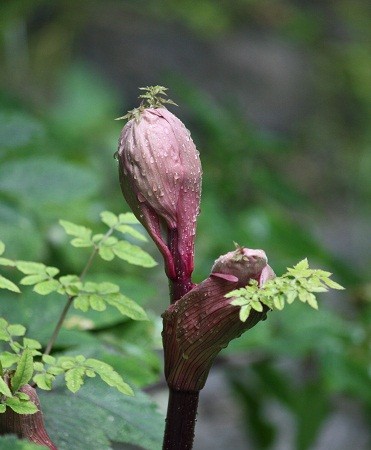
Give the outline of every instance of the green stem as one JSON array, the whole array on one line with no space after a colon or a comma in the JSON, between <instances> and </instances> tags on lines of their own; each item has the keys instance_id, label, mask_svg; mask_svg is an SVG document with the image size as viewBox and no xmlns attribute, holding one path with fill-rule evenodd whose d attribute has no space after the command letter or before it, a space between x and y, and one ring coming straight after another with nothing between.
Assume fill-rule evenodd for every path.
<instances>
[{"instance_id":1,"label":"green stem","mask_svg":"<svg viewBox=\"0 0 371 450\"><path fill-rule=\"evenodd\" d=\"M57 338L62 327L63 323L72 304L74 300L75 296L68 296L67 301L58 320L51 337L44 351L44 355L49 355L51 352ZM98 251L99 247L96 245L90 256L88 260L79 277L79 280L82 281L85 277L92 264L95 257ZM104 242L113 232L115 228L110 228L104 236L100 242Z\"/></svg>"}]
</instances>

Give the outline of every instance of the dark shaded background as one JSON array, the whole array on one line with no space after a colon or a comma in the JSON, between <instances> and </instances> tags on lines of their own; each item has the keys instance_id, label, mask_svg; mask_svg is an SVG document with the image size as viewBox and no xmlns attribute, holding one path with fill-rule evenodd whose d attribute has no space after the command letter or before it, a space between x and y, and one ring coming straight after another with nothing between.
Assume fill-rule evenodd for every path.
<instances>
[{"instance_id":1,"label":"dark shaded background","mask_svg":"<svg viewBox=\"0 0 371 450\"><path fill-rule=\"evenodd\" d=\"M215 258L233 248L233 241L252 248L264 248L277 274L307 256L311 264L334 272L334 278L346 287L346 292L323 296L319 313L298 305L270 316L268 320L231 345L220 358L202 398L195 449L203 450L232 447L236 449L366 449L370 438L367 428L371 404L370 373L370 196L371 14L368 2L357 0L323 1L286 0L186 1L12 1L1 4L0 177L0 235L11 257L38 260L70 272L78 269L87 256L70 249L57 223L59 218L98 228L99 211L108 209L118 213L127 209L120 193L113 156L122 124L112 120L137 105L138 86L160 84L169 87L170 97L181 106L169 108L186 123L201 154L204 171L202 204L198 227L195 280L205 279ZM80 320L76 333L85 326L100 340L112 334L138 349L138 360L116 368L158 398L162 399L161 365L156 355L159 345L159 314L166 306L166 284L161 268L146 272L145 281L140 272L121 263L109 270L103 262L95 265L91 278L119 280L128 293L153 313L153 325L145 340L140 325L121 326L117 317L90 318L89 327ZM58 343L62 350L76 344L67 334ZM3 294L2 314L9 314L8 294ZM45 302L42 314L54 315L53 307ZM161 262L153 245L145 247ZM47 324L36 332L48 337ZM24 317L30 329L33 325L32 317Z\"/></svg>"}]
</instances>

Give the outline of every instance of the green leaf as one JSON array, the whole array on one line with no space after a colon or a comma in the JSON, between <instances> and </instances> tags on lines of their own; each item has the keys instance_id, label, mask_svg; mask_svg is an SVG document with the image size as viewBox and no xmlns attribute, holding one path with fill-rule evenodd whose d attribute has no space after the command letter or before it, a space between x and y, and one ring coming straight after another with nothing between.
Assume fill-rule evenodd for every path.
<instances>
[{"instance_id":1,"label":"green leaf","mask_svg":"<svg viewBox=\"0 0 371 450\"><path fill-rule=\"evenodd\" d=\"M17 324L12 324L7 327L8 333L12 336L24 336L25 332L26 334L26 329L23 325Z\"/></svg>"},{"instance_id":2,"label":"green leaf","mask_svg":"<svg viewBox=\"0 0 371 450\"><path fill-rule=\"evenodd\" d=\"M2 255L4 253L5 249L5 243L4 245L3 241L0 240L0 255Z\"/></svg>"},{"instance_id":3,"label":"green leaf","mask_svg":"<svg viewBox=\"0 0 371 450\"><path fill-rule=\"evenodd\" d=\"M19 293L21 292L17 285L11 281L4 277L0 275L0 288L6 289L11 291L14 292Z\"/></svg>"},{"instance_id":4,"label":"green leaf","mask_svg":"<svg viewBox=\"0 0 371 450\"><path fill-rule=\"evenodd\" d=\"M250 304L252 308L259 312L262 312L263 310L263 305L258 301L251 301Z\"/></svg>"},{"instance_id":5,"label":"green leaf","mask_svg":"<svg viewBox=\"0 0 371 450\"><path fill-rule=\"evenodd\" d=\"M88 228L83 226L77 225L71 222L63 220L58 221L60 224L64 229L67 234L70 235L80 238L84 240L91 240L92 230Z\"/></svg>"},{"instance_id":6,"label":"green leaf","mask_svg":"<svg viewBox=\"0 0 371 450\"><path fill-rule=\"evenodd\" d=\"M98 250L98 253L101 258L106 261L110 261L115 258L113 257L115 256L113 251L110 247L100 246Z\"/></svg>"},{"instance_id":7,"label":"green leaf","mask_svg":"<svg viewBox=\"0 0 371 450\"><path fill-rule=\"evenodd\" d=\"M85 368L83 367L75 367L65 372L65 379L67 388L72 392L75 393L80 389L83 384L83 377L85 372Z\"/></svg>"},{"instance_id":8,"label":"green leaf","mask_svg":"<svg viewBox=\"0 0 371 450\"><path fill-rule=\"evenodd\" d=\"M143 308L136 303L132 300L120 293L115 294L110 294L105 297L105 301L112 306L116 308L124 315L134 320L148 320L148 317Z\"/></svg>"},{"instance_id":9,"label":"green leaf","mask_svg":"<svg viewBox=\"0 0 371 450\"><path fill-rule=\"evenodd\" d=\"M130 396L134 395L133 391L129 385L125 383L119 374L109 365L101 361L94 359L90 358L86 360L86 365L93 369L101 378L102 380L110 386L114 387L122 393L126 395L130 395Z\"/></svg>"},{"instance_id":10,"label":"green leaf","mask_svg":"<svg viewBox=\"0 0 371 450\"><path fill-rule=\"evenodd\" d=\"M294 268L295 269L298 271L302 271L308 269L308 267L309 267L307 258L305 258L295 265Z\"/></svg>"},{"instance_id":11,"label":"green leaf","mask_svg":"<svg viewBox=\"0 0 371 450\"><path fill-rule=\"evenodd\" d=\"M49 265L46 269L46 273L51 277L53 277L59 273L61 271L58 268L50 266Z\"/></svg>"},{"instance_id":12,"label":"green leaf","mask_svg":"<svg viewBox=\"0 0 371 450\"><path fill-rule=\"evenodd\" d=\"M79 309L84 312L88 311L89 307L89 297L86 295L79 295L74 299L73 304L73 305L75 309Z\"/></svg>"},{"instance_id":13,"label":"green leaf","mask_svg":"<svg viewBox=\"0 0 371 450\"><path fill-rule=\"evenodd\" d=\"M241 307L239 315L241 321L244 322L246 321L250 314L251 308L250 306L246 305Z\"/></svg>"},{"instance_id":14,"label":"green leaf","mask_svg":"<svg viewBox=\"0 0 371 450\"><path fill-rule=\"evenodd\" d=\"M314 295L310 293L309 294L307 298L307 302L312 308L317 309L318 309L318 304L316 299Z\"/></svg>"},{"instance_id":15,"label":"green leaf","mask_svg":"<svg viewBox=\"0 0 371 450\"><path fill-rule=\"evenodd\" d=\"M7 266L15 267L14 266L16 265L15 261L11 260L6 258L0 257L0 265Z\"/></svg>"},{"instance_id":16,"label":"green leaf","mask_svg":"<svg viewBox=\"0 0 371 450\"><path fill-rule=\"evenodd\" d=\"M36 284L33 289L35 292L41 295L47 295L52 292L57 290L60 288L60 284L58 280L52 279L47 281L46 281Z\"/></svg>"},{"instance_id":17,"label":"green leaf","mask_svg":"<svg viewBox=\"0 0 371 450\"><path fill-rule=\"evenodd\" d=\"M47 274L39 274L35 275L27 275L27 276L22 278L20 282L20 284L25 285L33 285L45 280L46 280L49 278Z\"/></svg>"},{"instance_id":18,"label":"green leaf","mask_svg":"<svg viewBox=\"0 0 371 450\"><path fill-rule=\"evenodd\" d=\"M56 360L56 358L50 355L48 355L44 354L43 356L42 354L42 361L47 364L55 364Z\"/></svg>"},{"instance_id":19,"label":"green leaf","mask_svg":"<svg viewBox=\"0 0 371 450\"><path fill-rule=\"evenodd\" d=\"M33 262L27 261L16 261L16 266L18 270L27 275L42 274L46 273L45 272L46 267L44 264L40 263Z\"/></svg>"},{"instance_id":20,"label":"green leaf","mask_svg":"<svg viewBox=\"0 0 371 450\"><path fill-rule=\"evenodd\" d=\"M128 224L130 225L135 224L139 224L139 222L138 220L133 213L129 212L125 213L123 213L119 214L119 220L120 224Z\"/></svg>"},{"instance_id":21,"label":"green leaf","mask_svg":"<svg viewBox=\"0 0 371 450\"><path fill-rule=\"evenodd\" d=\"M29 395L23 392L18 391L15 395L20 399L23 400L28 400L30 399Z\"/></svg>"},{"instance_id":22,"label":"green leaf","mask_svg":"<svg viewBox=\"0 0 371 450\"><path fill-rule=\"evenodd\" d=\"M151 256L146 252L141 249L141 248L126 241L119 241L112 249L116 256L132 264L144 267L153 267L157 264Z\"/></svg>"},{"instance_id":23,"label":"green leaf","mask_svg":"<svg viewBox=\"0 0 371 450\"><path fill-rule=\"evenodd\" d=\"M99 311L103 311L106 309L106 305L103 298L100 296L96 294L93 294L89 296L89 300L90 306L93 310Z\"/></svg>"},{"instance_id":24,"label":"green leaf","mask_svg":"<svg viewBox=\"0 0 371 450\"><path fill-rule=\"evenodd\" d=\"M36 340L28 338L23 338L23 346L30 349L41 349L42 347L42 345Z\"/></svg>"},{"instance_id":25,"label":"green leaf","mask_svg":"<svg viewBox=\"0 0 371 450\"><path fill-rule=\"evenodd\" d=\"M103 211L100 215L102 222L106 224L108 227L112 228L116 227L115 226L118 222L118 218L114 213L107 211Z\"/></svg>"},{"instance_id":26,"label":"green leaf","mask_svg":"<svg viewBox=\"0 0 371 450\"><path fill-rule=\"evenodd\" d=\"M284 307L284 301L283 297L279 296L275 296L273 301L274 305L278 310L282 310Z\"/></svg>"},{"instance_id":27,"label":"green leaf","mask_svg":"<svg viewBox=\"0 0 371 450\"><path fill-rule=\"evenodd\" d=\"M33 358L30 349L25 349L22 354L17 366L15 373L11 379L11 383L13 391L17 391L21 387L28 383L32 377L33 373Z\"/></svg>"},{"instance_id":28,"label":"green leaf","mask_svg":"<svg viewBox=\"0 0 371 450\"><path fill-rule=\"evenodd\" d=\"M12 397L13 395L7 384L4 380L4 379L0 377L0 393L6 396L7 397Z\"/></svg>"},{"instance_id":29,"label":"green leaf","mask_svg":"<svg viewBox=\"0 0 371 450\"><path fill-rule=\"evenodd\" d=\"M118 293L120 289L120 287L116 284L109 282L103 282L98 284L98 292L101 294L107 294Z\"/></svg>"},{"instance_id":30,"label":"green leaf","mask_svg":"<svg viewBox=\"0 0 371 450\"><path fill-rule=\"evenodd\" d=\"M122 443L125 448L130 444L148 450L157 450L161 448L164 428L164 418L159 414L157 405L146 395L137 390L134 397L118 395L117 391L108 386L97 378L89 378L81 389L74 396L58 387L47 393L40 392L39 396L43 409L46 427L51 438L59 450L112 450L112 442Z\"/></svg>"},{"instance_id":31,"label":"green leaf","mask_svg":"<svg viewBox=\"0 0 371 450\"><path fill-rule=\"evenodd\" d=\"M147 241L147 238L140 232L131 226L122 224L115 227L116 230L124 234L128 234L137 239L138 240L145 242Z\"/></svg>"},{"instance_id":32,"label":"green leaf","mask_svg":"<svg viewBox=\"0 0 371 450\"><path fill-rule=\"evenodd\" d=\"M27 441L11 435L0 436L0 448L3 450L45 450L45 446L41 446ZM5 405L0 405L0 408L5 407ZM1 409L0 412L4 412Z\"/></svg>"},{"instance_id":33,"label":"green leaf","mask_svg":"<svg viewBox=\"0 0 371 450\"><path fill-rule=\"evenodd\" d=\"M19 359L19 355L9 352L2 352L0 355L1 365L2 363L3 368L8 368L12 366L17 363Z\"/></svg>"},{"instance_id":34,"label":"green leaf","mask_svg":"<svg viewBox=\"0 0 371 450\"><path fill-rule=\"evenodd\" d=\"M90 239L86 238L87 239L79 238L75 238L71 240L71 245L78 248L92 247L94 245L92 241Z\"/></svg>"},{"instance_id":35,"label":"green leaf","mask_svg":"<svg viewBox=\"0 0 371 450\"><path fill-rule=\"evenodd\" d=\"M1 403L0 404L0 413L4 413L6 410L6 405L5 405ZM0 445L1 443L1 435L0 437Z\"/></svg>"},{"instance_id":36,"label":"green leaf","mask_svg":"<svg viewBox=\"0 0 371 450\"><path fill-rule=\"evenodd\" d=\"M7 321L2 317L0 317L0 340L9 341L10 339L8 332L8 327L9 325Z\"/></svg>"},{"instance_id":37,"label":"green leaf","mask_svg":"<svg viewBox=\"0 0 371 450\"><path fill-rule=\"evenodd\" d=\"M232 300L230 304L234 306L242 306L247 304L248 302L248 300L244 297L240 297Z\"/></svg>"},{"instance_id":38,"label":"green leaf","mask_svg":"<svg viewBox=\"0 0 371 450\"><path fill-rule=\"evenodd\" d=\"M11 408L14 411L19 414L32 414L37 413L38 409L34 403L30 401L25 401L20 399L16 397L11 397L13 398L8 398L5 400L5 404Z\"/></svg>"},{"instance_id":39,"label":"green leaf","mask_svg":"<svg viewBox=\"0 0 371 450\"><path fill-rule=\"evenodd\" d=\"M339 284L332 280L328 278L324 279L323 278L324 283L328 286L333 289L340 290L344 290L345 288Z\"/></svg>"},{"instance_id":40,"label":"green leaf","mask_svg":"<svg viewBox=\"0 0 371 450\"><path fill-rule=\"evenodd\" d=\"M46 390L50 390L52 389L52 385L55 377L52 375L48 373L40 373L42 374L38 374L34 375L33 380L40 389Z\"/></svg>"}]
</instances>

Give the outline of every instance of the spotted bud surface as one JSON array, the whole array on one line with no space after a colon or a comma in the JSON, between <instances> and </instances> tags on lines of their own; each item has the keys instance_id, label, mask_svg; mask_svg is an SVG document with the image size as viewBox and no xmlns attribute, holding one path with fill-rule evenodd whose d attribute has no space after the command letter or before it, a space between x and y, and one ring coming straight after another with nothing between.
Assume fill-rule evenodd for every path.
<instances>
[{"instance_id":1,"label":"spotted bud surface","mask_svg":"<svg viewBox=\"0 0 371 450\"><path fill-rule=\"evenodd\" d=\"M200 391L204 385L213 361L220 350L228 345L230 341L266 318L267 308L260 312L252 310L247 321L243 323L239 317L239 308L230 304L232 299L224 297L228 292L246 285L253 279L258 281L260 285L276 276L268 264L266 255L264 251L245 248L239 248L222 256L216 260L209 277L198 285L167 309L163 315L164 327L162 332L165 354L165 375L169 386L173 389L183 391Z\"/></svg>"},{"instance_id":2,"label":"spotted bud surface","mask_svg":"<svg viewBox=\"0 0 371 450\"><path fill-rule=\"evenodd\" d=\"M120 139L118 153L120 180L121 187L124 197L138 219L145 227L164 256L167 275L172 279L190 276L194 266L194 241L197 216L199 212L202 173L199 154L185 125L173 114L164 107L144 109L137 118L131 119L123 128Z\"/></svg>"}]
</instances>

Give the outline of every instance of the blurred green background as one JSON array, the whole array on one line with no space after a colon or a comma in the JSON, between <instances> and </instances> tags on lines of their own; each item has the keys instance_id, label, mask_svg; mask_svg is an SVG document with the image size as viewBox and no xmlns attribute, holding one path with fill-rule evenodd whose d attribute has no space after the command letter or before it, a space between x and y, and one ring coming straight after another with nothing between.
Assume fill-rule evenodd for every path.
<instances>
[{"instance_id":1,"label":"blurred green background","mask_svg":"<svg viewBox=\"0 0 371 450\"><path fill-rule=\"evenodd\" d=\"M136 106L139 86L158 84L168 86L170 97L181 106L168 108L186 123L201 154L204 173L202 201L197 233L195 282L206 277L215 258L233 248L233 241L252 248L264 248L277 275L307 256L312 266L330 270L347 291L321 297L319 313L298 305L275 314L226 348L215 367L222 380L204 394L211 406L201 402L195 449L206 450L213 448L296 450L349 449L365 450L370 444L371 383L370 338L370 234L371 154L370 149L371 85L371 13L367 0L314 1L292 0L67 1L12 0L0 5L0 239L7 244L7 257L41 261L61 268L64 273L79 272L89 254L70 247L57 221L61 218L100 230L99 213L107 209L117 213L128 210L119 189L115 153L122 123L112 120ZM72 311L58 343L59 349L83 347L90 353L92 347L127 379L153 393L163 388L160 348L160 314L167 305L166 283L157 249L149 242L145 247L160 263L156 269L142 271L123 263L96 262L89 278L119 282L124 292L143 305L153 317L150 323L123 322L113 311L83 316ZM8 320L25 323L33 336L46 343L51 331L51 321L62 308L61 299L39 299L30 293L21 298L1 292L0 311ZM211 436L202 428L209 416L216 418ZM114 354L104 351L108 344L117 348ZM229 393L225 404L217 402ZM11 271L6 275L18 281Z\"/></svg>"}]
</instances>

